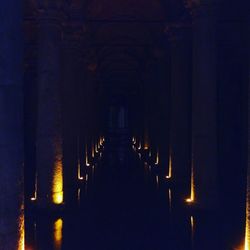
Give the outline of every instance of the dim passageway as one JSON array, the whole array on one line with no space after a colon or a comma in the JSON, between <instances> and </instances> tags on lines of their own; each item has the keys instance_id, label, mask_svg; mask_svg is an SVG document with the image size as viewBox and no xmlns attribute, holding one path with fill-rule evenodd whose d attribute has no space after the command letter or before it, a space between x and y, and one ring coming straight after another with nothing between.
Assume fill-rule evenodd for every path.
<instances>
[{"instance_id":1,"label":"dim passageway","mask_svg":"<svg viewBox=\"0 0 250 250\"><path fill-rule=\"evenodd\" d=\"M0 250L250 250L250 139L249 22L249 9L247 0L39 0L1 0L0 26Z\"/></svg>"}]
</instances>

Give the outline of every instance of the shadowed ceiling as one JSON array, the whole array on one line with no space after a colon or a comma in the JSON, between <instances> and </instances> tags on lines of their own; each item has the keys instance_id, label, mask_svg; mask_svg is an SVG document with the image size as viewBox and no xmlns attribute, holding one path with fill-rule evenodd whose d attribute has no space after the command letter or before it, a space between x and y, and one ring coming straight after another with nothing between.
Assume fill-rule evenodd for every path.
<instances>
[{"instance_id":1,"label":"shadowed ceiling","mask_svg":"<svg viewBox=\"0 0 250 250\"><path fill-rule=\"evenodd\" d=\"M122 0L75 0L73 1L65 1L61 6L65 14L64 24L69 25L71 29L80 29L82 33L79 42L83 48L87 71L88 70L95 73L96 81L99 85L98 89L111 93L115 93L119 92L128 93L136 92L145 81L144 73L156 62L167 53L167 46L166 27L180 23L187 22L189 18L188 11L185 7L185 0ZM26 0L26 16L37 15L39 6L49 5L51 1ZM52 5L53 7L55 3L54 0Z\"/></svg>"}]
</instances>

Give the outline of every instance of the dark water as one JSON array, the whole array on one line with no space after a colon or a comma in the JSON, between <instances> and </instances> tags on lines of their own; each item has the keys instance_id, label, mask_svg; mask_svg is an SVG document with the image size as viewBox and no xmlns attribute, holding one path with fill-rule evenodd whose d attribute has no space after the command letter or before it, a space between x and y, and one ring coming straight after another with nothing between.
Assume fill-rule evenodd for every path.
<instances>
[{"instance_id":1,"label":"dark water","mask_svg":"<svg viewBox=\"0 0 250 250\"><path fill-rule=\"evenodd\" d=\"M121 151L115 158L115 153L106 154L94 167L89 167L88 174L88 181L79 186L78 195L79 206L75 209L61 214L45 215L30 213L26 215L26 250L57 250L61 249L70 250L144 250L224 250L233 249L241 238L230 226L230 217L222 218L222 213L202 213L192 210L179 199L178 190L160 177L155 170L155 166L150 166L139 159L138 155L131 150L121 157Z\"/></svg>"}]
</instances>

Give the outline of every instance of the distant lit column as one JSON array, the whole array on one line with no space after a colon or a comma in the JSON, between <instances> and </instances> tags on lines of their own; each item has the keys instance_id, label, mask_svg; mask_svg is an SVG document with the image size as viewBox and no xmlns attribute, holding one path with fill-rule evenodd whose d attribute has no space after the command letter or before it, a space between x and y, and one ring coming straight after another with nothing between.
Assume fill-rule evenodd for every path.
<instances>
[{"instance_id":1,"label":"distant lit column","mask_svg":"<svg viewBox=\"0 0 250 250\"><path fill-rule=\"evenodd\" d=\"M1 63L0 66L0 249L24 249L24 232L23 201L23 88L22 84L23 76L23 57L22 12L21 1L17 0L3 1L1 7L0 44Z\"/></svg>"},{"instance_id":2,"label":"distant lit column","mask_svg":"<svg viewBox=\"0 0 250 250\"><path fill-rule=\"evenodd\" d=\"M86 79L84 83L83 91L86 93L84 93L85 101L85 106L83 111L83 115L86 121L86 128L85 133L87 145L87 152L89 163L93 163L94 162L95 154L95 145L94 147L95 139L95 131L96 127L95 122L95 118L96 102L94 90L95 82L96 65L91 63L87 66L86 75Z\"/></svg>"},{"instance_id":3,"label":"distant lit column","mask_svg":"<svg viewBox=\"0 0 250 250\"><path fill-rule=\"evenodd\" d=\"M63 183L62 160L62 144L61 111L60 90L59 86L60 82L60 63L61 29L61 17L59 7L61 7L51 3L54 6L44 6L40 13L38 27L39 31L38 42L38 114L37 137L37 158L38 194L37 198L39 207L44 208L48 207L51 204L61 204L63 201Z\"/></svg>"},{"instance_id":4,"label":"distant lit column","mask_svg":"<svg viewBox=\"0 0 250 250\"><path fill-rule=\"evenodd\" d=\"M192 198L197 202L197 206L207 209L212 209L218 206L218 186L217 137L217 85L216 62L216 7L212 4L200 3L202 4L195 9L193 20L193 75L192 98L192 166L193 172L192 176L193 188L194 193Z\"/></svg>"},{"instance_id":5,"label":"distant lit column","mask_svg":"<svg viewBox=\"0 0 250 250\"><path fill-rule=\"evenodd\" d=\"M169 162L169 167L172 173L169 172L168 176L171 176L183 191L183 195L187 195L189 190L190 174L190 170L191 146L190 142L191 136L191 94L192 60L191 33L190 27L180 27L176 28L172 28L169 35L171 56L171 87L170 122L170 139Z\"/></svg>"}]
</instances>

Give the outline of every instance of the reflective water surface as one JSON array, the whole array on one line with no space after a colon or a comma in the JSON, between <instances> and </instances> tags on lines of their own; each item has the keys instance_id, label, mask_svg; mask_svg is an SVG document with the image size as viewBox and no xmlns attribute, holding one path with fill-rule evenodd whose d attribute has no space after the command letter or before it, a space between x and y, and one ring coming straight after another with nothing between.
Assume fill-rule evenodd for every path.
<instances>
[{"instance_id":1,"label":"reflective water surface","mask_svg":"<svg viewBox=\"0 0 250 250\"><path fill-rule=\"evenodd\" d=\"M151 165L143 161L137 153L131 150L133 152L126 152L126 158L121 157L121 151L117 157L112 153L103 156L94 166L89 166L76 194L78 198L78 206L69 211L47 214L41 214L30 212L26 215L26 228L25 232L26 242L26 250L81 250L111 250L115 249L122 250L221 250L237 249L241 250L245 248L241 245L243 235L231 225L230 216L226 211L210 213L200 212L192 209L180 198L179 191L167 178L162 178L157 169L157 165Z\"/></svg>"}]
</instances>

